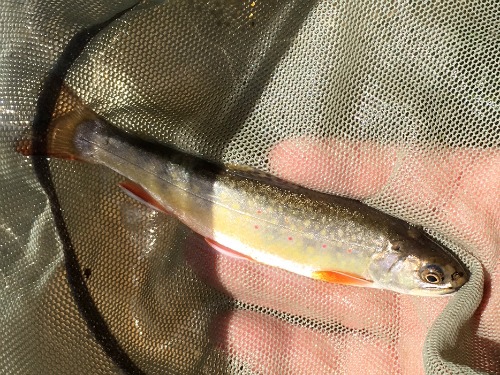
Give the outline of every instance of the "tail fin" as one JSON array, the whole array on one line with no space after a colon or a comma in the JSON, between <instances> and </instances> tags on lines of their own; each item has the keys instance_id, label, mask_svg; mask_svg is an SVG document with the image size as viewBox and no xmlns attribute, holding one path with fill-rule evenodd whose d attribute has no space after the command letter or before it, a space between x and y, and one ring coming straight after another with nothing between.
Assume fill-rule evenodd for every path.
<instances>
[{"instance_id":1,"label":"tail fin","mask_svg":"<svg viewBox=\"0 0 500 375\"><path fill-rule=\"evenodd\" d=\"M26 156L38 155L71 160L82 160L82 156L75 147L74 141L77 127L84 122L93 121L98 119L97 115L88 108L82 108L63 115L55 119L50 126L48 130L46 148L45 150L34 150L32 140L28 139L22 139L16 142L16 151Z\"/></svg>"}]
</instances>

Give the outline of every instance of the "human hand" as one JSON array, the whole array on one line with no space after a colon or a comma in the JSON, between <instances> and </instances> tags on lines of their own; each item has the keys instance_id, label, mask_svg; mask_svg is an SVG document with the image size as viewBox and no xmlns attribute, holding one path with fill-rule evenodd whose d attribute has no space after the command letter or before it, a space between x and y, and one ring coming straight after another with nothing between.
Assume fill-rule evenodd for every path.
<instances>
[{"instance_id":1,"label":"human hand","mask_svg":"<svg viewBox=\"0 0 500 375\"><path fill-rule=\"evenodd\" d=\"M423 374L422 348L428 330L450 298L417 297L378 290L344 286L315 281L275 268L222 256L207 248L203 242L195 241L187 251L187 259L203 280L238 300L244 308L217 319L213 328L215 342L224 350L247 364L254 372L267 374L302 373ZM499 280L499 246L500 208L495 197L500 189L500 156L497 152L480 150L427 150L416 152L362 142L324 141L304 138L282 142L270 152L270 168L280 177L317 190L354 197L384 208L439 232L474 254L481 260L491 278L489 297L483 304L476 317L477 333L499 339L500 331L493 314L500 307ZM491 360L474 360L474 352L468 362L478 362L484 371L495 369L495 353L498 344L480 349L490 355ZM257 306L283 313L280 318L259 312Z\"/></svg>"}]
</instances>

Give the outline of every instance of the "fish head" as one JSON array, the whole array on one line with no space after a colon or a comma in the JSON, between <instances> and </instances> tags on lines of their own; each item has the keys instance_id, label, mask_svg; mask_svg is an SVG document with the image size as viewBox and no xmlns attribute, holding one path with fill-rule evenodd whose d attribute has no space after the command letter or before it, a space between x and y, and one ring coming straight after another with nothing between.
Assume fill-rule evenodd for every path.
<instances>
[{"instance_id":1,"label":"fish head","mask_svg":"<svg viewBox=\"0 0 500 375\"><path fill-rule=\"evenodd\" d=\"M422 296L434 296L452 294L468 281L468 274L464 266L446 249L434 241L423 232L417 236L399 236L389 241L383 250L374 254L370 268L371 277L380 287L401 293Z\"/></svg>"}]
</instances>

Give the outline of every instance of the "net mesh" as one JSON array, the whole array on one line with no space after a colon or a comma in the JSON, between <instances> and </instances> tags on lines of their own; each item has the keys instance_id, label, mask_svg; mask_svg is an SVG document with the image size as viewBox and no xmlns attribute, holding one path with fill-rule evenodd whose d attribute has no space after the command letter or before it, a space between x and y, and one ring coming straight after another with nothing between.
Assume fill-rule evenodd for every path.
<instances>
[{"instance_id":1,"label":"net mesh","mask_svg":"<svg viewBox=\"0 0 500 375\"><path fill-rule=\"evenodd\" d=\"M133 3L125 1L3 1L0 13L0 208L0 374L70 373L195 374L419 374L500 373L500 199L498 13L498 1L442 2L202 0ZM153 211L128 198L116 187L121 178L104 167L75 162L26 158L14 152L14 142L28 131L36 136L53 115L64 113L83 103L123 130L220 161L256 167L315 190L357 198L374 207L422 226L456 252L471 271L471 279L453 298L425 298L316 282L278 269L227 258L209 251L202 240L172 217Z\"/></svg>"}]
</instances>

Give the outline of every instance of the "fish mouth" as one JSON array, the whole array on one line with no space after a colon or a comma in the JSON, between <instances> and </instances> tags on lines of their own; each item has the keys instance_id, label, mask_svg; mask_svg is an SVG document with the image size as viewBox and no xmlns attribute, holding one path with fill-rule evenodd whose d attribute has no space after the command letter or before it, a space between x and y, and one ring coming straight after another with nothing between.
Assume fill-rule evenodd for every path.
<instances>
[{"instance_id":1,"label":"fish mouth","mask_svg":"<svg viewBox=\"0 0 500 375\"><path fill-rule=\"evenodd\" d=\"M450 295L456 292L460 289L461 285L457 286L451 283L448 283L443 285L430 285L426 284L412 290L412 294L416 295L425 296Z\"/></svg>"},{"instance_id":2,"label":"fish mouth","mask_svg":"<svg viewBox=\"0 0 500 375\"><path fill-rule=\"evenodd\" d=\"M418 288L414 289L412 294L415 295L425 297L446 296L448 296L458 291L457 290L456 288L448 287L433 287L431 288L420 289Z\"/></svg>"}]
</instances>

